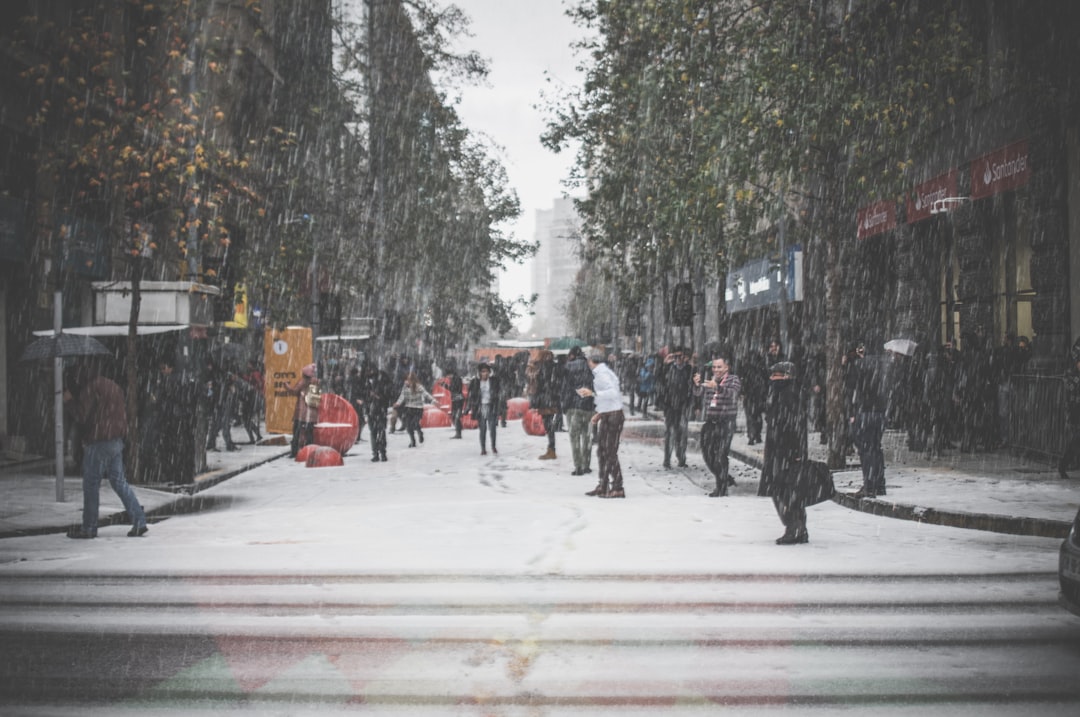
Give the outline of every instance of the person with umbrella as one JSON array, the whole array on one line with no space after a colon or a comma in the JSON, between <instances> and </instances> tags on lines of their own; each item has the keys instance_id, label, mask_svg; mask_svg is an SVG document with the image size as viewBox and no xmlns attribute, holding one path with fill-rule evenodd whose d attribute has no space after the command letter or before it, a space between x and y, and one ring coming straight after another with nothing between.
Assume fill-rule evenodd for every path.
<instances>
[{"instance_id":1,"label":"person with umbrella","mask_svg":"<svg viewBox=\"0 0 1080 717\"><path fill-rule=\"evenodd\" d=\"M124 394L116 383L100 374L98 364L87 360L76 370L76 385L64 392L63 399L81 429L84 446L82 466L83 505L82 526L68 530L68 537L79 539L92 539L97 536L101 478L107 478L111 486L121 500L133 525L127 537L141 537L148 532L145 514L133 491L124 476L124 439L128 428Z\"/></svg>"}]
</instances>

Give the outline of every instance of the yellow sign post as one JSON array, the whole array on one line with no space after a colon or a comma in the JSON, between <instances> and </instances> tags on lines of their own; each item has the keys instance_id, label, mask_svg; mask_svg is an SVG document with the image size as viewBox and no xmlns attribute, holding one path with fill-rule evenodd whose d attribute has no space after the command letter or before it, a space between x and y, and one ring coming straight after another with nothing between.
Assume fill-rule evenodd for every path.
<instances>
[{"instance_id":1,"label":"yellow sign post","mask_svg":"<svg viewBox=\"0 0 1080 717\"><path fill-rule=\"evenodd\" d=\"M267 433L291 433L293 429L292 420L297 397L287 394L286 388L300 379L302 368L313 361L312 330L306 327L287 327L281 330L268 330L264 333L266 420Z\"/></svg>"}]
</instances>

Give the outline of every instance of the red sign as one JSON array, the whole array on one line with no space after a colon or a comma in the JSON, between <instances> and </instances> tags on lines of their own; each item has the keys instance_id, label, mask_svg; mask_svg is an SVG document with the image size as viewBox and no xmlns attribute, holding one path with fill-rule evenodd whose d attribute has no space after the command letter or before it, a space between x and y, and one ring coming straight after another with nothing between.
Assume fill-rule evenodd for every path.
<instances>
[{"instance_id":1,"label":"red sign","mask_svg":"<svg viewBox=\"0 0 1080 717\"><path fill-rule=\"evenodd\" d=\"M979 199L992 196L1004 191L1015 189L1028 183L1031 173L1027 140L1022 140L982 156L972 162L971 173L971 199Z\"/></svg>"},{"instance_id":2,"label":"red sign","mask_svg":"<svg viewBox=\"0 0 1080 717\"><path fill-rule=\"evenodd\" d=\"M934 203L940 200L957 197L957 173L955 169L921 183L915 187L908 197L906 203L906 215L907 223L912 224L931 217L934 211Z\"/></svg>"},{"instance_id":3,"label":"red sign","mask_svg":"<svg viewBox=\"0 0 1080 717\"><path fill-rule=\"evenodd\" d=\"M864 207L857 211L857 238L861 240L895 228L897 223L895 202L888 200L883 200Z\"/></svg>"}]
</instances>

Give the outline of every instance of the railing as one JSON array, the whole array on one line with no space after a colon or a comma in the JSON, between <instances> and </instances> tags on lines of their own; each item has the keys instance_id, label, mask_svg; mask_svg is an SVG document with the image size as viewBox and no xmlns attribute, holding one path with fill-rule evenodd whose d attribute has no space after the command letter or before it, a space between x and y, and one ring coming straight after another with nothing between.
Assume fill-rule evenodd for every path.
<instances>
[{"instance_id":1,"label":"railing","mask_svg":"<svg viewBox=\"0 0 1080 717\"><path fill-rule=\"evenodd\" d=\"M1039 454L1047 458L1058 458L1065 450L1065 396L1063 379L1059 376L1014 375L1011 380L1011 391L1009 427L1009 446L1014 450L1026 453Z\"/></svg>"}]
</instances>

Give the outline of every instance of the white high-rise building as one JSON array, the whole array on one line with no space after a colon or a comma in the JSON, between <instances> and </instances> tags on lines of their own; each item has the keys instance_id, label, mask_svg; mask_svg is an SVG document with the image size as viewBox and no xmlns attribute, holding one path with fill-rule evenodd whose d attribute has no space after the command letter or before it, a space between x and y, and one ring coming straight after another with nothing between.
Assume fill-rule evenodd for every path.
<instances>
[{"instance_id":1,"label":"white high-rise building","mask_svg":"<svg viewBox=\"0 0 1080 717\"><path fill-rule=\"evenodd\" d=\"M581 266L580 223L571 197L554 199L552 210L537 210L535 239L538 243L538 250L533 260L532 279L533 292L538 295L532 323L528 334L539 338L556 337L567 335L566 306L570 297L569 293Z\"/></svg>"}]
</instances>

